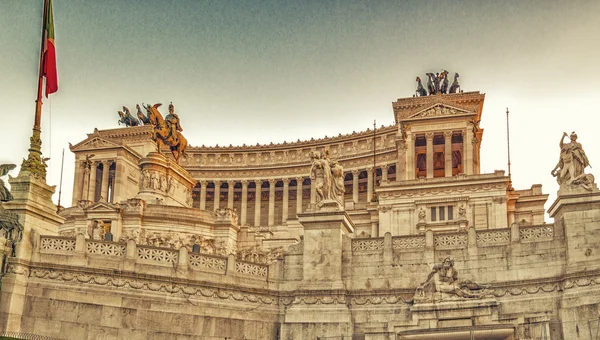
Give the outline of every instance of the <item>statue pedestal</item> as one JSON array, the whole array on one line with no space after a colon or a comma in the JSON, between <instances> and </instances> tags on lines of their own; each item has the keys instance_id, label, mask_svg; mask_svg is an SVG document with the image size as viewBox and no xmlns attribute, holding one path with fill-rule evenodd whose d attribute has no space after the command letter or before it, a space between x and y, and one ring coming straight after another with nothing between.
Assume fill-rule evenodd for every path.
<instances>
[{"instance_id":1,"label":"statue pedestal","mask_svg":"<svg viewBox=\"0 0 600 340\"><path fill-rule=\"evenodd\" d=\"M136 197L144 200L149 204L161 204L188 207L192 207L192 190L197 181L184 169L174 161L157 152L151 152L144 158L140 159L139 164L142 176L140 184L139 192Z\"/></svg>"},{"instance_id":2,"label":"statue pedestal","mask_svg":"<svg viewBox=\"0 0 600 340\"><path fill-rule=\"evenodd\" d=\"M343 235L348 236L354 232L354 225L345 211L339 210L322 210L298 214L299 222L304 226L304 245L303 276L302 287L305 289L316 289L320 290L329 289L344 289L344 285L342 281L342 249Z\"/></svg>"},{"instance_id":3,"label":"statue pedestal","mask_svg":"<svg viewBox=\"0 0 600 340\"><path fill-rule=\"evenodd\" d=\"M304 226L303 256L303 280L299 285L296 297L286 311L281 329L281 339L314 339L318 337L338 337L343 336L351 338L354 331L350 312L346 302L345 288L342 278L342 245L345 237L354 232L354 226L346 212L340 209L337 202L331 203L323 202L320 210L298 214L299 222Z\"/></svg>"},{"instance_id":4,"label":"statue pedestal","mask_svg":"<svg viewBox=\"0 0 600 340\"><path fill-rule=\"evenodd\" d=\"M590 191L580 187L563 187L558 191L558 195L555 201L548 210L550 217L554 218L554 236L555 238L564 231L564 236L567 247L567 264L566 273L572 273L600 269L600 190L594 189Z\"/></svg>"},{"instance_id":5,"label":"statue pedestal","mask_svg":"<svg viewBox=\"0 0 600 340\"><path fill-rule=\"evenodd\" d=\"M464 299L458 298L454 300L429 303L417 303L409 308L412 316L412 325L405 327L415 329L402 331L401 330L402 338L411 339L408 335L413 333L420 336L414 339L425 339L424 335L429 334L427 330L438 332L442 332L444 328L454 331L460 331L461 327L469 331L478 326L498 324L499 302L495 299Z\"/></svg>"}]
</instances>

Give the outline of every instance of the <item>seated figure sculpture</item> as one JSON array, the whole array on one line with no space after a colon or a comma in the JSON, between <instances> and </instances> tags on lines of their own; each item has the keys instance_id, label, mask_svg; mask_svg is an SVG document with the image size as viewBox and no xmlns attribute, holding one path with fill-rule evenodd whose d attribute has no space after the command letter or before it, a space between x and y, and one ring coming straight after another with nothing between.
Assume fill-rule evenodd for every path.
<instances>
[{"instance_id":1,"label":"seated figure sculpture","mask_svg":"<svg viewBox=\"0 0 600 340\"><path fill-rule=\"evenodd\" d=\"M485 289L490 286L485 285L481 285L469 280L458 280L458 272L454 267L454 261L447 256L442 263L435 265L432 269L425 282L421 283L416 290L413 302L433 302L442 300L463 299L483 298L486 294Z\"/></svg>"}]
</instances>

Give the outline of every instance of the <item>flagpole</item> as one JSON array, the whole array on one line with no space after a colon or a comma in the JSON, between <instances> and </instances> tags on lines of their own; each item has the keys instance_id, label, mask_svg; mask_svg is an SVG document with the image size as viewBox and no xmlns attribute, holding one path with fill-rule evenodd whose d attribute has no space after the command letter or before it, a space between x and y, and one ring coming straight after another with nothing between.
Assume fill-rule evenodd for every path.
<instances>
[{"instance_id":1,"label":"flagpole","mask_svg":"<svg viewBox=\"0 0 600 340\"><path fill-rule=\"evenodd\" d=\"M30 145L28 158L22 163L20 172L28 172L33 175L42 178L45 182L46 176L46 165L41 157L41 127L42 101L43 73L43 62L46 45L46 25L49 0L44 0L41 36L41 44L38 74L38 87L36 103L35 116L33 128L33 133L30 139Z\"/></svg>"}]
</instances>

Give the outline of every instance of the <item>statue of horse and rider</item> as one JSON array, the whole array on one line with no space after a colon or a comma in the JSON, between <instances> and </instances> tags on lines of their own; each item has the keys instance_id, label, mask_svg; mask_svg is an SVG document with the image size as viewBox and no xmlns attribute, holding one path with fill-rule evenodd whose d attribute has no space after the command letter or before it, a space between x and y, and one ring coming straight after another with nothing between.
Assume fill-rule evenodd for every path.
<instances>
[{"instance_id":1,"label":"statue of horse and rider","mask_svg":"<svg viewBox=\"0 0 600 340\"><path fill-rule=\"evenodd\" d=\"M169 113L164 119L158 109L162 104L158 103L151 106L142 104L147 109L147 117L150 123L153 127L152 138L157 144L158 151L160 152L161 144L169 147L176 162L179 163L181 156L187 157L186 151L188 144L187 140L182 134L183 129L181 127L178 116L174 111L174 107L172 103L169 106Z\"/></svg>"}]
</instances>

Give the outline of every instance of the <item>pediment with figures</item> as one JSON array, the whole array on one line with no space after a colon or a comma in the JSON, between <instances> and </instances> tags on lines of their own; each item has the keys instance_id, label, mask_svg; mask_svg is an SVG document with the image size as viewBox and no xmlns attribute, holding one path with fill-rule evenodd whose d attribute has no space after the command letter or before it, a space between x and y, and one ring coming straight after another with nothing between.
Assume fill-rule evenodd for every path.
<instances>
[{"instance_id":1,"label":"pediment with figures","mask_svg":"<svg viewBox=\"0 0 600 340\"><path fill-rule=\"evenodd\" d=\"M465 115L475 115L477 112L472 112L467 110L451 106L442 104L435 104L437 105L430 106L411 115L406 119L431 118L444 116Z\"/></svg>"},{"instance_id":2,"label":"pediment with figures","mask_svg":"<svg viewBox=\"0 0 600 340\"><path fill-rule=\"evenodd\" d=\"M75 145L69 145L71 151L93 150L111 148L120 147L121 145L117 143L107 140L97 136L96 135Z\"/></svg>"}]
</instances>

